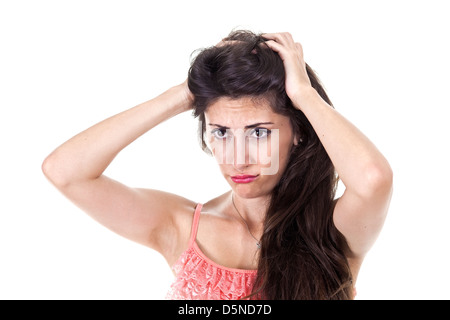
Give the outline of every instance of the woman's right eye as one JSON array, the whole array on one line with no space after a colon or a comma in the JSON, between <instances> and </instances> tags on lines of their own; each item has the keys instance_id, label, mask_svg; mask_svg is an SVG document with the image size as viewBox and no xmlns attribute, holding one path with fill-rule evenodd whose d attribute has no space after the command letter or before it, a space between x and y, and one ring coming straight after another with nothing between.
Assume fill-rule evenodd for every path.
<instances>
[{"instance_id":1,"label":"woman's right eye","mask_svg":"<svg viewBox=\"0 0 450 320\"><path fill-rule=\"evenodd\" d=\"M211 133L215 138L220 139L225 139L227 134L226 131L226 129L222 129L219 128L212 130Z\"/></svg>"}]
</instances>

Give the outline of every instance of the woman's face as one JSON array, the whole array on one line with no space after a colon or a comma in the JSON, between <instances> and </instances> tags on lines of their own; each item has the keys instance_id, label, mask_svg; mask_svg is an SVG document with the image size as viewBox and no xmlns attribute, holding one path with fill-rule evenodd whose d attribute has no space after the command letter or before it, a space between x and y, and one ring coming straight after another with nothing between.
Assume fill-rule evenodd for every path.
<instances>
[{"instance_id":1,"label":"woman's face","mask_svg":"<svg viewBox=\"0 0 450 320\"><path fill-rule=\"evenodd\" d=\"M234 192L245 198L252 198L269 195L279 180L286 166L292 146L298 142L294 135L289 118L283 115L273 112L267 101L263 99L245 98L233 99L222 97L208 107L205 113L206 128L205 139L210 149L218 162L222 173Z\"/></svg>"}]
</instances>

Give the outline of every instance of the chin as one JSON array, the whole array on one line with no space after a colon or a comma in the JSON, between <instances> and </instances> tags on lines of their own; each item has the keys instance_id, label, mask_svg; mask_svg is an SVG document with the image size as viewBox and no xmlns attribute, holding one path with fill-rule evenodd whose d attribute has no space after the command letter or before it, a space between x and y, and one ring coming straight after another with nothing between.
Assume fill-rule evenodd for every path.
<instances>
[{"instance_id":1,"label":"chin","mask_svg":"<svg viewBox=\"0 0 450 320\"><path fill-rule=\"evenodd\" d=\"M248 183L236 183L229 179L228 181L234 193L240 197L249 199L264 196L270 195L273 189L271 181L258 181L258 183L254 182Z\"/></svg>"}]
</instances>

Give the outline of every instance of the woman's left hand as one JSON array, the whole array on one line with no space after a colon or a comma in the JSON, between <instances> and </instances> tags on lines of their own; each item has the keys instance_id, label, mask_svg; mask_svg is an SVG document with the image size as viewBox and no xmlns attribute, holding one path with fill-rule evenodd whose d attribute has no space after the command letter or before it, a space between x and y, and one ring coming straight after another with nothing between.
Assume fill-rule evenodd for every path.
<instances>
[{"instance_id":1,"label":"woman's left hand","mask_svg":"<svg viewBox=\"0 0 450 320\"><path fill-rule=\"evenodd\" d=\"M283 61L286 73L285 88L287 94L294 104L299 101L302 94L306 92L312 87L306 69L306 64L303 57L303 50L301 44L294 42L292 35L286 32L284 33L270 33L262 34L262 38L269 39L265 42L273 51L277 52Z\"/></svg>"}]
</instances>

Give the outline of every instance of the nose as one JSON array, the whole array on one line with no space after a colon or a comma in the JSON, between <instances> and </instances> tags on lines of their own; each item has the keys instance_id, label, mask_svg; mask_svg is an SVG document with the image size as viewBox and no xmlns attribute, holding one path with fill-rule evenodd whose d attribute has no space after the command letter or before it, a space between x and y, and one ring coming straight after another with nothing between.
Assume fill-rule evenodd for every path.
<instances>
[{"instance_id":1,"label":"nose","mask_svg":"<svg viewBox=\"0 0 450 320\"><path fill-rule=\"evenodd\" d=\"M258 148L254 141L252 142L242 129L237 129L233 132L227 132L227 138L219 141L215 141L213 145L212 151L219 164L223 164L232 165L238 171L243 172L249 165L258 163Z\"/></svg>"},{"instance_id":2,"label":"nose","mask_svg":"<svg viewBox=\"0 0 450 320\"><path fill-rule=\"evenodd\" d=\"M256 164L257 156L257 152L256 147L252 145L246 132L242 130L236 130L233 136L233 145L229 149L232 153L233 165L236 170L242 172L251 164Z\"/></svg>"},{"instance_id":3,"label":"nose","mask_svg":"<svg viewBox=\"0 0 450 320\"><path fill-rule=\"evenodd\" d=\"M233 165L236 170L241 172L245 170L248 166L248 148L245 135L241 134L235 134L234 139L234 146L231 151L233 152Z\"/></svg>"}]
</instances>

